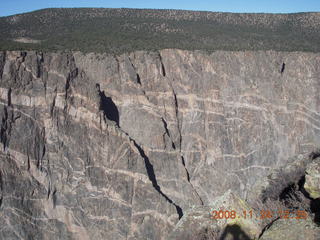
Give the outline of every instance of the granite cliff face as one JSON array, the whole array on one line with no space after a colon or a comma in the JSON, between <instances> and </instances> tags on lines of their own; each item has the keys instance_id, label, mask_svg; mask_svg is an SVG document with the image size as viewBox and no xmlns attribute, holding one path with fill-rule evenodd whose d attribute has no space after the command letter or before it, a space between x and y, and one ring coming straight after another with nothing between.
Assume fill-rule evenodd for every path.
<instances>
[{"instance_id":1,"label":"granite cliff face","mask_svg":"<svg viewBox=\"0 0 320 240\"><path fill-rule=\"evenodd\" d=\"M184 213L193 206L206 205L229 190L246 200L254 183L268 174L269 170L287 164L292 156L313 151L320 145L320 54L295 52L291 53L267 51L224 52L220 51L209 54L198 51L162 50L158 52L135 52L118 56L102 54L84 54L80 52L54 53L6 51L0 53L1 142L0 179L0 239L166 239Z\"/></svg>"}]
</instances>

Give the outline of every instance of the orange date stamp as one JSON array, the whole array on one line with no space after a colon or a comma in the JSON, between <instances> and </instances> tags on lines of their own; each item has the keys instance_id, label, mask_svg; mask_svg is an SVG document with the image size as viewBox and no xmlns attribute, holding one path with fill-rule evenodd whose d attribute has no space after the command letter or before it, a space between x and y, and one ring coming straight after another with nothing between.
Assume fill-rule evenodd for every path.
<instances>
[{"instance_id":1,"label":"orange date stamp","mask_svg":"<svg viewBox=\"0 0 320 240\"><path fill-rule=\"evenodd\" d=\"M284 219L307 219L308 215L308 213L304 210L262 210L257 212L253 212L253 210L247 211L248 210L241 211L243 212L238 212L234 210L212 210L210 214L210 218L213 219L217 220L226 219L240 219L238 218L248 219L252 218L265 219L279 218Z\"/></svg>"}]
</instances>

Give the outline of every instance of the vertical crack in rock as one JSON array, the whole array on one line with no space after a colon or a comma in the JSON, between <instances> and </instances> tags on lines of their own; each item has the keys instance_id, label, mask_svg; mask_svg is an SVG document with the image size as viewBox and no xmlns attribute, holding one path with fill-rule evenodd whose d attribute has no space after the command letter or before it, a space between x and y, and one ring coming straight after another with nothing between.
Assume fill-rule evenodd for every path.
<instances>
[{"instance_id":1,"label":"vertical crack in rock","mask_svg":"<svg viewBox=\"0 0 320 240\"><path fill-rule=\"evenodd\" d=\"M161 63L162 76L165 77L166 75L166 73L164 65L162 59L162 57L159 51L159 55L160 65Z\"/></svg>"},{"instance_id":2,"label":"vertical crack in rock","mask_svg":"<svg viewBox=\"0 0 320 240\"><path fill-rule=\"evenodd\" d=\"M160 187L157 182L156 176L155 175L153 166L150 161L148 157L146 155L144 151L136 142L136 141L131 138L132 142L133 140L134 145L137 149L139 152L141 157L144 159L145 165L149 179L152 183L153 186L159 194L165 198L168 202L174 205L176 209L180 219L182 218L183 214L182 208L172 201L167 195L163 193Z\"/></svg>"},{"instance_id":3,"label":"vertical crack in rock","mask_svg":"<svg viewBox=\"0 0 320 240\"><path fill-rule=\"evenodd\" d=\"M7 101L8 103L7 102L8 107L11 106L11 97L12 89L10 88L8 90L7 97Z\"/></svg>"},{"instance_id":4,"label":"vertical crack in rock","mask_svg":"<svg viewBox=\"0 0 320 240\"><path fill-rule=\"evenodd\" d=\"M3 184L2 173L0 169L0 208L1 208L3 201Z\"/></svg>"},{"instance_id":5,"label":"vertical crack in rock","mask_svg":"<svg viewBox=\"0 0 320 240\"><path fill-rule=\"evenodd\" d=\"M190 180L190 176L185 164L185 161L183 156L181 156L182 163L186 170L187 178L188 181L191 185Z\"/></svg>"},{"instance_id":6,"label":"vertical crack in rock","mask_svg":"<svg viewBox=\"0 0 320 240\"><path fill-rule=\"evenodd\" d=\"M43 161L46 151L45 134L45 127L43 127L39 133L35 134L34 147L34 155L37 161L37 165L36 163L37 168L41 171L43 170Z\"/></svg>"},{"instance_id":7,"label":"vertical crack in rock","mask_svg":"<svg viewBox=\"0 0 320 240\"><path fill-rule=\"evenodd\" d=\"M51 201L54 209L56 206L57 197L56 195L57 191L55 187L52 187L51 181L49 177L49 183L47 193L47 200Z\"/></svg>"},{"instance_id":8,"label":"vertical crack in rock","mask_svg":"<svg viewBox=\"0 0 320 240\"><path fill-rule=\"evenodd\" d=\"M68 96L70 85L70 81L71 81L70 77L70 73L66 79L65 88L65 100L69 99L68 98Z\"/></svg>"},{"instance_id":9,"label":"vertical crack in rock","mask_svg":"<svg viewBox=\"0 0 320 240\"><path fill-rule=\"evenodd\" d=\"M281 70L281 74L283 74L284 73L286 64L283 62L282 65Z\"/></svg>"},{"instance_id":10,"label":"vertical crack in rock","mask_svg":"<svg viewBox=\"0 0 320 240\"><path fill-rule=\"evenodd\" d=\"M78 74L78 70L77 68L73 70L69 73L67 79L66 77L65 92L65 100L67 100L71 91L70 85L72 80L76 78Z\"/></svg>"},{"instance_id":11,"label":"vertical crack in rock","mask_svg":"<svg viewBox=\"0 0 320 240\"><path fill-rule=\"evenodd\" d=\"M21 61L21 62L25 62L25 57L27 56L27 52L20 52L20 56L22 60Z\"/></svg>"},{"instance_id":12,"label":"vertical crack in rock","mask_svg":"<svg viewBox=\"0 0 320 240\"><path fill-rule=\"evenodd\" d=\"M67 66L68 66L70 70L68 75L66 79L65 90L65 100L67 100L71 91L71 83L78 75L78 69L75 64L75 60L73 56L71 56L67 55Z\"/></svg>"},{"instance_id":13,"label":"vertical crack in rock","mask_svg":"<svg viewBox=\"0 0 320 240\"><path fill-rule=\"evenodd\" d=\"M47 200L49 200L51 193L51 182L49 182L47 189Z\"/></svg>"},{"instance_id":14,"label":"vertical crack in rock","mask_svg":"<svg viewBox=\"0 0 320 240\"><path fill-rule=\"evenodd\" d=\"M141 81L140 77L138 73L136 73L137 82L140 86L141 85Z\"/></svg>"},{"instance_id":15,"label":"vertical crack in rock","mask_svg":"<svg viewBox=\"0 0 320 240\"><path fill-rule=\"evenodd\" d=\"M117 55L113 55L114 58L117 64L117 73L120 74L120 63L118 58Z\"/></svg>"},{"instance_id":16,"label":"vertical crack in rock","mask_svg":"<svg viewBox=\"0 0 320 240\"><path fill-rule=\"evenodd\" d=\"M5 151L8 146L11 133L12 125L15 119L14 118L14 113L11 106L11 88L9 88L7 94L7 106L3 105L3 110L0 128L0 142L2 143L3 147L3 151Z\"/></svg>"},{"instance_id":17,"label":"vertical crack in rock","mask_svg":"<svg viewBox=\"0 0 320 240\"><path fill-rule=\"evenodd\" d=\"M69 71L68 75L66 79L65 88L65 101L63 110L64 118L64 123L65 125L69 125L68 121L70 121L70 117L68 113L69 109L69 104L72 104L73 99L72 96L72 83L74 79L78 76L78 69L75 64L75 60L73 56L67 55L67 65L69 69ZM59 127L58 124L57 127Z\"/></svg>"},{"instance_id":18,"label":"vertical crack in rock","mask_svg":"<svg viewBox=\"0 0 320 240\"><path fill-rule=\"evenodd\" d=\"M154 168L148 157L143 149L128 133L123 130L118 126L116 126L116 128L128 137L129 141L131 141L136 149L137 149L140 155L144 161L148 177L153 186L155 190L171 204L175 207L180 220L183 216L183 212L182 208L166 195L161 189L161 188L158 183L156 177L154 170Z\"/></svg>"},{"instance_id":19,"label":"vertical crack in rock","mask_svg":"<svg viewBox=\"0 0 320 240\"><path fill-rule=\"evenodd\" d=\"M172 139L167 126L167 122L163 119L165 118L161 118L162 121L165 129L165 134L170 138L172 147L174 149L176 149L174 141Z\"/></svg>"},{"instance_id":20,"label":"vertical crack in rock","mask_svg":"<svg viewBox=\"0 0 320 240\"><path fill-rule=\"evenodd\" d=\"M136 70L136 69L131 60L129 56L128 58L129 62L130 63L132 68L134 71L136 75L136 83L139 83L137 84L142 85L141 82L140 76L139 75Z\"/></svg>"},{"instance_id":21,"label":"vertical crack in rock","mask_svg":"<svg viewBox=\"0 0 320 240\"><path fill-rule=\"evenodd\" d=\"M1 80L3 76L3 72L6 59L6 53L5 51L1 53L0 58L0 78Z\"/></svg>"},{"instance_id":22,"label":"vertical crack in rock","mask_svg":"<svg viewBox=\"0 0 320 240\"><path fill-rule=\"evenodd\" d=\"M183 165L186 172L187 178L188 181L195 193L199 199L202 205L203 205L203 201L197 191L194 187L190 180L190 175L185 163L185 160L182 153L182 136L181 127L179 119L179 108L177 96L175 91L173 87L174 86L171 86L174 98L175 109L177 124L177 126L179 134L179 148L182 165Z\"/></svg>"},{"instance_id":23,"label":"vertical crack in rock","mask_svg":"<svg viewBox=\"0 0 320 240\"><path fill-rule=\"evenodd\" d=\"M3 147L3 151L5 151L9 144L13 120L13 113L11 109L8 109L8 107L4 106L3 111L0 130L0 142L2 143Z\"/></svg>"},{"instance_id":24,"label":"vertical crack in rock","mask_svg":"<svg viewBox=\"0 0 320 240\"><path fill-rule=\"evenodd\" d=\"M37 60L37 78L41 78L41 80L43 84L44 90L44 95L46 99L47 92L47 88L48 72L45 72L44 61L44 56L43 52L36 52Z\"/></svg>"},{"instance_id":25,"label":"vertical crack in rock","mask_svg":"<svg viewBox=\"0 0 320 240\"><path fill-rule=\"evenodd\" d=\"M97 82L96 86L97 94L99 97L99 111L103 112L105 122L108 124L108 119L116 123L116 128L122 131L125 135L129 137L130 141L132 141L135 147L138 151L140 155L144 160L145 166L147 173L148 177L156 191L163 197L171 204L175 206L178 215L180 220L182 218L183 214L182 208L178 205L164 193L163 192L157 181L153 166L142 148L134 139L130 137L130 135L121 129L119 125L119 114L118 110L116 106L113 102L111 98L106 97L105 92L100 90L100 86ZM170 134L167 128L167 123L162 119L165 126L166 132L170 138ZM173 144L175 149L174 142Z\"/></svg>"},{"instance_id":26,"label":"vertical crack in rock","mask_svg":"<svg viewBox=\"0 0 320 240\"><path fill-rule=\"evenodd\" d=\"M57 87L55 87L54 92L54 96L52 102L52 104L50 106L50 117L53 118L54 114L55 107L56 103L57 93Z\"/></svg>"},{"instance_id":27,"label":"vertical crack in rock","mask_svg":"<svg viewBox=\"0 0 320 240\"><path fill-rule=\"evenodd\" d=\"M38 52L36 53L37 59L37 78L40 78L42 76L43 70L43 64L44 60L43 58L43 54L42 52Z\"/></svg>"},{"instance_id":28,"label":"vertical crack in rock","mask_svg":"<svg viewBox=\"0 0 320 240\"><path fill-rule=\"evenodd\" d=\"M30 158L29 148L28 146L26 150L27 152L27 170L29 171L31 167Z\"/></svg>"},{"instance_id":29,"label":"vertical crack in rock","mask_svg":"<svg viewBox=\"0 0 320 240\"><path fill-rule=\"evenodd\" d=\"M110 120L116 123L116 128L117 128L122 131L125 135L129 137L130 141L132 141L135 147L138 151L141 157L143 158L148 177L156 191L169 202L169 203L174 205L176 209L178 215L180 220L182 218L183 214L182 208L175 203L164 193L163 192L157 181L153 166L141 146L132 138L131 138L129 134L121 129L119 125L119 114L118 110L116 106L113 102L111 98L107 98L104 92L100 90L100 86L97 82L96 87L97 93L100 98L99 101L99 110L100 112L101 110L104 115L104 119L107 124L108 124L108 120ZM166 127L166 123L163 118L163 120ZM170 136L169 131L168 134Z\"/></svg>"},{"instance_id":30,"label":"vertical crack in rock","mask_svg":"<svg viewBox=\"0 0 320 240\"><path fill-rule=\"evenodd\" d=\"M180 151L181 153L181 149L182 137L180 124L179 117L179 109L177 97L175 91L173 87L171 86L172 87L172 91L174 99L175 111L176 118L178 131L179 135L179 145Z\"/></svg>"}]
</instances>

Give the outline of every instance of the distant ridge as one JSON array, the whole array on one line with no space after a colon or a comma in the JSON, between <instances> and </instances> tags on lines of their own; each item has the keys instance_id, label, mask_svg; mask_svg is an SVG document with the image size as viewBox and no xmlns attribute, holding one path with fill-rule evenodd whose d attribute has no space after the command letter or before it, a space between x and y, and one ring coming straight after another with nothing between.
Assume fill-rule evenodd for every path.
<instances>
[{"instance_id":1,"label":"distant ridge","mask_svg":"<svg viewBox=\"0 0 320 240\"><path fill-rule=\"evenodd\" d=\"M85 52L98 52L119 53L140 50L155 50L167 48L174 48L190 50L203 50L207 51L224 50L236 51L242 50L306 51L320 52L320 13L267 14L259 13L230 13L197 11L175 10L129 9L124 8L118 9L90 8L56 8L54 9L46 9L0 18L0 50L42 50L46 51L65 50L79 50Z\"/></svg>"}]
</instances>

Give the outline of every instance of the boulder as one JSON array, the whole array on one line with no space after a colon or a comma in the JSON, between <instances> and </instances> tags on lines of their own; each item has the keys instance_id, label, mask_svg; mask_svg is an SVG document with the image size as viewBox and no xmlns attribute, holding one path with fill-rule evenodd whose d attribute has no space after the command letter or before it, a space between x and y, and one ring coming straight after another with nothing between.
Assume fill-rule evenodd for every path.
<instances>
[{"instance_id":1,"label":"boulder","mask_svg":"<svg viewBox=\"0 0 320 240\"><path fill-rule=\"evenodd\" d=\"M305 179L306 179L304 186L305 190L309 193L311 198L315 199L320 198L320 157L318 157L311 163L307 166Z\"/></svg>"}]
</instances>

